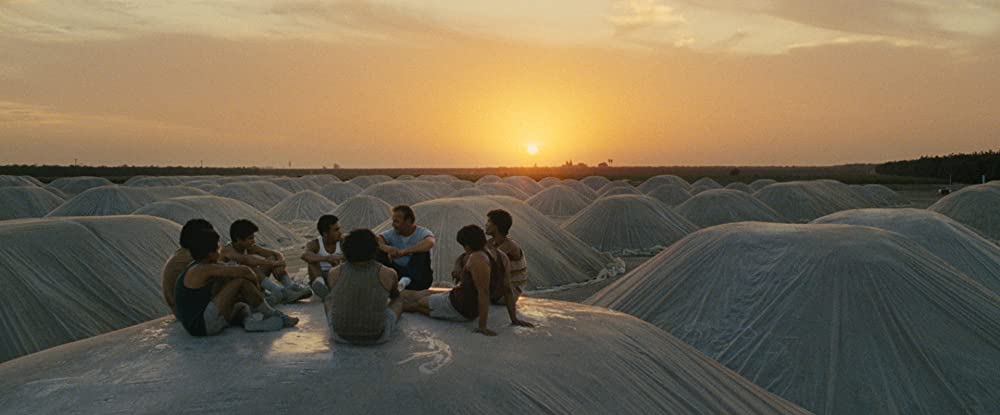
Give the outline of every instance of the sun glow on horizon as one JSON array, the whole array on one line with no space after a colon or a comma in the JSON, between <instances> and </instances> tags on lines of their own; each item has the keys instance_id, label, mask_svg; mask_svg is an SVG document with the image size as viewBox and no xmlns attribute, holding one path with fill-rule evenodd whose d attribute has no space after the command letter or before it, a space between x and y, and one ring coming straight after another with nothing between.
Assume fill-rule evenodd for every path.
<instances>
[{"instance_id":1,"label":"sun glow on horizon","mask_svg":"<svg viewBox=\"0 0 1000 415\"><path fill-rule=\"evenodd\" d=\"M533 156L538 154L539 150L539 148L538 144L534 143L528 143L526 146L526 150L528 154Z\"/></svg>"}]
</instances>

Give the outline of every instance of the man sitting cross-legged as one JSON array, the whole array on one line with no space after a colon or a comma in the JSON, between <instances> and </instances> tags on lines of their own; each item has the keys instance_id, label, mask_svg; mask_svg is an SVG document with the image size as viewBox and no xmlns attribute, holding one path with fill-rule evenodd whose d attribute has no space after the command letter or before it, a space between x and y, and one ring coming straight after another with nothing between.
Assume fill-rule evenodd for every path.
<instances>
[{"instance_id":1,"label":"man sitting cross-legged","mask_svg":"<svg viewBox=\"0 0 1000 415\"><path fill-rule=\"evenodd\" d=\"M399 298L397 275L395 271L375 261L378 244L375 234L367 229L358 229L350 232L343 241L343 249L347 262L331 269L327 278L330 294L323 300L331 332L331 337L334 341L358 344L377 344L389 341L402 310L402 305Z\"/></svg>"},{"instance_id":2,"label":"man sitting cross-legged","mask_svg":"<svg viewBox=\"0 0 1000 415\"><path fill-rule=\"evenodd\" d=\"M231 266L219 264L219 236L213 229L200 229L191 236L189 247L193 261L178 275L174 291L175 315L189 334L196 336L215 335L229 325L241 325L248 331L273 331L296 325L298 320L270 307L257 287L257 275L250 268L243 266ZM217 293L213 294L213 286L218 281L222 284ZM238 297L244 299L246 303L237 301Z\"/></svg>"},{"instance_id":3,"label":"man sitting cross-legged","mask_svg":"<svg viewBox=\"0 0 1000 415\"><path fill-rule=\"evenodd\" d=\"M434 318L457 321L469 321L478 317L478 326L476 332L489 336L497 335L487 327L490 299L495 296L513 298L513 291L509 283L509 261L504 254L488 251L485 232L478 225L467 225L458 232L457 241L465 250L466 261L460 272L459 284L448 292L435 293L429 290L415 292L406 290L403 294L405 311L419 312ZM512 325L528 327L534 327L531 323L521 320L517 317L515 301L504 301Z\"/></svg>"},{"instance_id":4,"label":"man sitting cross-legged","mask_svg":"<svg viewBox=\"0 0 1000 415\"><path fill-rule=\"evenodd\" d=\"M391 215L392 228L378 235L379 245L378 261L396 271L407 290L423 290L431 287L433 280L433 270L431 264L431 252L436 242L434 234L427 228L417 225L414 211L410 206L400 205L392 208Z\"/></svg>"},{"instance_id":5,"label":"man sitting cross-legged","mask_svg":"<svg viewBox=\"0 0 1000 415\"><path fill-rule=\"evenodd\" d=\"M241 219L234 222L230 227L230 234L231 242L222 249L222 262L243 265L250 267L258 274L258 280L267 293L267 299L270 304L291 303L313 295L310 289L292 281L286 270L284 257L280 252L256 246L255 233L259 230L257 226L248 220ZM280 284L267 278L272 275Z\"/></svg>"},{"instance_id":6,"label":"man sitting cross-legged","mask_svg":"<svg viewBox=\"0 0 1000 415\"><path fill-rule=\"evenodd\" d=\"M343 261L344 257L341 246L342 235L338 217L333 215L322 215L317 222L317 229L320 236L308 242L301 257L308 265L309 280L314 293L321 299L325 298L329 291L326 285L326 278L331 268Z\"/></svg>"}]
</instances>

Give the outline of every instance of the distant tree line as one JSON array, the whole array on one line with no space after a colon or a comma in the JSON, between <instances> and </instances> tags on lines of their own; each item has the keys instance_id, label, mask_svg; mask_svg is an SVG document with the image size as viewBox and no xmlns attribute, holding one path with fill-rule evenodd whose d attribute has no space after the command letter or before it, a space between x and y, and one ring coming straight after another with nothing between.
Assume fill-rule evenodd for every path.
<instances>
[{"instance_id":1,"label":"distant tree line","mask_svg":"<svg viewBox=\"0 0 1000 415\"><path fill-rule=\"evenodd\" d=\"M882 164L876 167L876 172L880 174L902 176L938 178L963 183L979 183L983 174L987 180L1000 179L1000 151L989 150L984 152L977 152L969 154L952 154L944 156L925 156L915 160L894 161Z\"/></svg>"}]
</instances>

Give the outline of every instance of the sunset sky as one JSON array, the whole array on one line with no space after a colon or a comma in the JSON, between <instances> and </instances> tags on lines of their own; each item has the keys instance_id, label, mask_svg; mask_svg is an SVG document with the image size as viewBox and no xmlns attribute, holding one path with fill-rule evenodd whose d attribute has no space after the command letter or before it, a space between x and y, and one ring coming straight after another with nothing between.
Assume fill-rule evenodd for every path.
<instances>
[{"instance_id":1,"label":"sunset sky","mask_svg":"<svg viewBox=\"0 0 1000 415\"><path fill-rule=\"evenodd\" d=\"M19 163L148 164L167 165L274 166L417 167L556 165L567 159L592 163L611 158L615 165L818 165L880 161L935 154L1000 148L1000 4L995 0L775 0L601 1L597 0L419 1L243 1L0 0L0 164Z\"/></svg>"}]
</instances>

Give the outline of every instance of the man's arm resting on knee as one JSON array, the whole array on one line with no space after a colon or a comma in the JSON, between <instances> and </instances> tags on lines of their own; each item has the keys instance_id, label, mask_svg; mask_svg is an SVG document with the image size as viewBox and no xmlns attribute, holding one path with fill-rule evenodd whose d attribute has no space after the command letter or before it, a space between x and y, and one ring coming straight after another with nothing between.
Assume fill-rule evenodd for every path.
<instances>
[{"instance_id":1,"label":"man's arm resting on knee","mask_svg":"<svg viewBox=\"0 0 1000 415\"><path fill-rule=\"evenodd\" d=\"M254 255L240 253L230 246L227 246L222 249L222 256L225 261L234 261L241 265L253 267L260 266L275 266L274 261Z\"/></svg>"},{"instance_id":2,"label":"man's arm resting on knee","mask_svg":"<svg viewBox=\"0 0 1000 415\"><path fill-rule=\"evenodd\" d=\"M497 334L488 328L488 317L490 301L489 289L490 281L490 267L488 262L480 255L473 255L469 261L469 268L477 290L478 306L478 327L475 331L488 336L494 336Z\"/></svg>"},{"instance_id":3,"label":"man's arm resting on knee","mask_svg":"<svg viewBox=\"0 0 1000 415\"><path fill-rule=\"evenodd\" d=\"M423 239L412 246L408 248L403 249L398 252L400 256L408 255L418 253L423 253L428 252L435 246L436 240L434 236L428 236Z\"/></svg>"}]
</instances>

